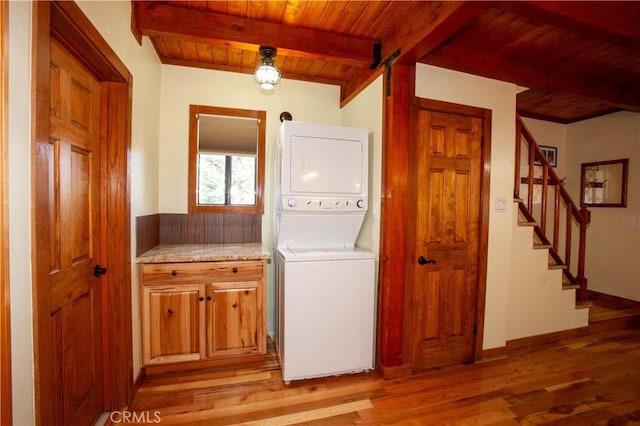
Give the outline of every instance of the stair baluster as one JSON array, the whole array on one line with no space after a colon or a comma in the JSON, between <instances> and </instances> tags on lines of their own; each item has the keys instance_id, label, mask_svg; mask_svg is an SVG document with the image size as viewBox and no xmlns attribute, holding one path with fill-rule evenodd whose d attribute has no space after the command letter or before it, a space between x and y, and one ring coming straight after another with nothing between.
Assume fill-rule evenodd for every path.
<instances>
[{"instance_id":1,"label":"stair baluster","mask_svg":"<svg viewBox=\"0 0 640 426\"><path fill-rule=\"evenodd\" d=\"M563 267L564 280L570 285L580 285L575 297L578 303L585 303L587 299L587 280L584 275L586 244L586 233L590 218L590 212L585 208L579 209L564 186L564 182L560 180L519 115L516 119L516 134L514 196L518 203L521 214L530 222L535 222L534 231L541 244L549 246L549 253L554 265ZM552 209L553 227L547 226L549 203ZM521 199L520 192L522 184L527 186L526 202ZM575 226L579 230L577 246L573 240L572 230ZM571 261L572 255L577 255L577 269L572 269ZM561 249L560 244L562 232L564 235L564 256L560 255ZM549 191L550 186L554 191L552 204L548 202ZM563 230L561 226L561 213L566 216ZM540 190L535 189L539 184ZM526 167L521 166L526 162Z\"/></svg>"}]
</instances>

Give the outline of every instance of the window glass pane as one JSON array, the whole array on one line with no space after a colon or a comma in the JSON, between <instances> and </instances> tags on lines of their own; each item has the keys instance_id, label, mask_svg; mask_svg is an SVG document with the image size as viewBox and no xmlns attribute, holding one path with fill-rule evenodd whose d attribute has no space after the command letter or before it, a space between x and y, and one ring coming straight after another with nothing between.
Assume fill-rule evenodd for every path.
<instances>
[{"instance_id":1,"label":"window glass pane","mask_svg":"<svg viewBox=\"0 0 640 426\"><path fill-rule=\"evenodd\" d=\"M198 204L203 205L225 205L225 155L206 154L200 153L198 156Z\"/></svg>"},{"instance_id":2,"label":"window glass pane","mask_svg":"<svg viewBox=\"0 0 640 426\"><path fill-rule=\"evenodd\" d=\"M252 156L231 156L231 177L230 200L230 204L235 205L254 205L256 202L256 157Z\"/></svg>"}]
</instances>

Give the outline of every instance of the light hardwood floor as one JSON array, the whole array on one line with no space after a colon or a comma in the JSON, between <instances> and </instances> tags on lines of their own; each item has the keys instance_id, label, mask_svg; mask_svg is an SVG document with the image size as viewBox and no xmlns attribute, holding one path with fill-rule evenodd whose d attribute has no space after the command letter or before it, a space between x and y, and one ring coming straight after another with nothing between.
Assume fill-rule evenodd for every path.
<instances>
[{"instance_id":1,"label":"light hardwood floor","mask_svg":"<svg viewBox=\"0 0 640 426\"><path fill-rule=\"evenodd\" d=\"M233 424L274 425L304 424L309 425L382 425L399 424L414 425L493 424L506 425L525 424L618 425L640 423L640 329L629 329L572 338L514 351L508 356L471 365L460 365L427 371L407 378L384 381L375 372L295 382L288 386L283 385L276 358L271 348L269 358L262 364L232 369L174 373L146 377L130 409L138 415L147 411L147 419L160 419L160 425L229 425Z\"/></svg>"}]
</instances>

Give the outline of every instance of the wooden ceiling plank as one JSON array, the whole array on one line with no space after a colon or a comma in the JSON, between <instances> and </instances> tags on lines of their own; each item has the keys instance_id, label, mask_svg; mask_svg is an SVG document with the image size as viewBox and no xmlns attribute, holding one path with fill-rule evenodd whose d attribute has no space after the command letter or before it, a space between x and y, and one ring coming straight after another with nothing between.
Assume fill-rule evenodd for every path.
<instances>
[{"instance_id":1,"label":"wooden ceiling plank","mask_svg":"<svg viewBox=\"0 0 640 426\"><path fill-rule=\"evenodd\" d=\"M420 2L414 2L401 19L396 20L396 24L391 31L383 36L382 45L382 55L383 59L388 57L399 48L401 53L396 62L408 65L418 61L466 25L472 20L491 6L493 2L471 1L467 0L451 2L446 1Z\"/></svg>"},{"instance_id":2,"label":"wooden ceiling plank","mask_svg":"<svg viewBox=\"0 0 640 426\"><path fill-rule=\"evenodd\" d=\"M308 1L304 10L304 12L300 18L298 25L302 27L309 28L314 28L319 21L327 5L327 1L319 1Z\"/></svg>"},{"instance_id":3,"label":"wooden ceiling plank","mask_svg":"<svg viewBox=\"0 0 640 426\"><path fill-rule=\"evenodd\" d=\"M255 69L256 68L258 64L260 59L258 53L239 49L242 53L242 60L241 64L242 68L250 69L251 68Z\"/></svg>"},{"instance_id":4,"label":"wooden ceiling plank","mask_svg":"<svg viewBox=\"0 0 640 426\"><path fill-rule=\"evenodd\" d=\"M298 25L305 11L308 2L305 0L288 0L286 3L286 7L282 22L282 24L294 26Z\"/></svg>"},{"instance_id":5,"label":"wooden ceiling plank","mask_svg":"<svg viewBox=\"0 0 640 426\"><path fill-rule=\"evenodd\" d=\"M348 33L355 24L360 16L362 14L368 3L369 2L363 1L350 1L347 5L339 19L334 23L333 27L333 31L340 33Z\"/></svg>"},{"instance_id":6,"label":"wooden ceiling plank","mask_svg":"<svg viewBox=\"0 0 640 426\"><path fill-rule=\"evenodd\" d=\"M248 3L247 14L246 13L247 18L252 19L260 20L265 19L266 14L268 7L269 2L266 0L253 0Z\"/></svg>"},{"instance_id":7,"label":"wooden ceiling plank","mask_svg":"<svg viewBox=\"0 0 640 426\"><path fill-rule=\"evenodd\" d=\"M330 7L326 7L320 17L315 27L316 29L326 31L330 31L333 27L334 23L339 19L347 5L348 1L335 0L331 2Z\"/></svg>"},{"instance_id":8,"label":"wooden ceiling plank","mask_svg":"<svg viewBox=\"0 0 640 426\"><path fill-rule=\"evenodd\" d=\"M214 0L212 1L205 1L206 9L213 12L227 13L227 2ZM195 1L194 4L190 4L190 7L194 8L198 8L199 5L202 5L203 2L199 1Z\"/></svg>"},{"instance_id":9,"label":"wooden ceiling plank","mask_svg":"<svg viewBox=\"0 0 640 426\"><path fill-rule=\"evenodd\" d=\"M634 19L621 15L607 5L609 3L621 3L602 1L580 2L578 6L574 2L554 1L530 1L514 1L498 2L497 7L525 17L532 20L579 33L589 38L601 38L605 37L617 44L627 44L631 43L637 47L637 43L640 42L640 26ZM632 2L624 2L626 7L640 7Z\"/></svg>"},{"instance_id":10,"label":"wooden ceiling plank","mask_svg":"<svg viewBox=\"0 0 640 426\"><path fill-rule=\"evenodd\" d=\"M152 43L157 53L159 58L162 58L168 56L168 51L166 46L162 37L152 37Z\"/></svg>"},{"instance_id":11,"label":"wooden ceiling plank","mask_svg":"<svg viewBox=\"0 0 640 426\"><path fill-rule=\"evenodd\" d=\"M368 66L371 62L373 40L358 38L303 28L298 28L215 13L178 7L160 3L139 1L133 3L136 10L136 25L141 34L152 36L161 36L174 37L179 34L182 38L200 41L204 38L209 38L212 44L235 47L254 48L257 52L257 47L262 44L274 45L287 56L304 57L356 66Z\"/></svg>"},{"instance_id":12,"label":"wooden ceiling plank","mask_svg":"<svg viewBox=\"0 0 640 426\"><path fill-rule=\"evenodd\" d=\"M518 93L516 97L516 107L519 113L524 116L567 124L573 122L608 114L620 110L613 107L608 103L576 96L561 94L545 90L531 89L526 91Z\"/></svg>"},{"instance_id":13,"label":"wooden ceiling plank","mask_svg":"<svg viewBox=\"0 0 640 426\"><path fill-rule=\"evenodd\" d=\"M214 46L213 49L213 62L216 64L221 64L228 65L227 48Z\"/></svg>"},{"instance_id":14,"label":"wooden ceiling plank","mask_svg":"<svg viewBox=\"0 0 640 426\"><path fill-rule=\"evenodd\" d=\"M394 12L388 12L388 10L397 10L397 7L392 2L374 1L370 1L359 17L354 23L349 31L351 35L358 36L363 36L373 38L377 38L377 36L383 34L380 27L391 20L388 14ZM376 36L371 35L376 33Z\"/></svg>"},{"instance_id":15,"label":"wooden ceiling plank","mask_svg":"<svg viewBox=\"0 0 640 426\"><path fill-rule=\"evenodd\" d=\"M488 55L457 46L451 45L445 45L421 62L495 79L514 83L526 87L556 91L588 98L604 100L617 106L631 111L640 112L640 93L627 87L621 88L600 81L585 79L579 79L572 75L563 75L555 72L551 74L546 70L533 64L501 57Z\"/></svg>"},{"instance_id":16,"label":"wooden ceiling plank","mask_svg":"<svg viewBox=\"0 0 640 426\"><path fill-rule=\"evenodd\" d=\"M286 7L286 2L282 1L267 1L267 8L265 12L264 20L268 22L277 23L283 22L282 21Z\"/></svg>"},{"instance_id":17,"label":"wooden ceiling plank","mask_svg":"<svg viewBox=\"0 0 640 426\"><path fill-rule=\"evenodd\" d=\"M234 16L246 16L247 14L248 4L247 6L248 0L241 0L239 1L227 1L227 13Z\"/></svg>"},{"instance_id":18,"label":"wooden ceiling plank","mask_svg":"<svg viewBox=\"0 0 640 426\"><path fill-rule=\"evenodd\" d=\"M183 56L185 60L196 61L200 60L199 59L196 43L190 42L185 42L181 43L181 49Z\"/></svg>"},{"instance_id":19,"label":"wooden ceiling plank","mask_svg":"<svg viewBox=\"0 0 640 426\"><path fill-rule=\"evenodd\" d=\"M229 48L227 52L228 60L228 64L232 66L236 66L241 67L243 63L243 51L239 49Z\"/></svg>"},{"instance_id":20,"label":"wooden ceiling plank","mask_svg":"<svg viewBox=\"0 0 640 426\"><path fill-rule=\"evenodd\" d=\"M182 41L178 39L166 39L166 37L163 41L165 46L167 50L167 56L176 59L184 59L181 44Z\"/></svg>"},{"instance_id":21,"label":"wooden ceiling plank","mask_svg":"<svg viewBox=\"0 0 640 426\"><path fill-rule=\"evenodd\" d=\"M213 49L211 45L200 43L196 43L197 52L198 56L198 62L213 63Z\"/></svg>"}]
</instances>

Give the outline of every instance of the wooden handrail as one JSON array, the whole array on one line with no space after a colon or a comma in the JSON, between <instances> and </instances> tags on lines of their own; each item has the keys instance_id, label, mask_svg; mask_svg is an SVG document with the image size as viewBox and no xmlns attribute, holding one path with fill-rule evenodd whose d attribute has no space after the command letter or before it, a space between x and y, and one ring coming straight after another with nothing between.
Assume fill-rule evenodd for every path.
<instances>
[{"instance_id":1,"label":"wooden handrail","mask_svg":"<svg viewBox=\"0 0 640 426\"><path fill-rule=\"evenodd\" d=\"M585 208L580 209L573 200L547 159L540 149L537 143L519 115L516 116L516 134L514 194L515 198L519 200L520 210L528 220L536 221L535 231L539 239L545 244L550 246L550 254L556 263L565 266L564 275L572 285L577 283L580 287L576 295L578 302L586 302L587 294L587 280L584 275L586 246L586 232L590 219L590 212ZM577 269L575 275L571 272L572 242L572 229L575 225L579 230L579 243L577 251ZM565 234L565 251L564 256L559 255L560 231L560 213L563 207L566 211ZM541 185L539 217L534 214L534 185ZM553 227L550 239L547 223L548 211L551 206L553 219ZM527 185L526 203L520 198L520 184ZM526 149L526 175L522 176L523 145ZM553 203L549 206L548 199L549 186L555 187ZM535 176L536 171L542 172L540 177Z\"/></svg>"}]
</instances>

